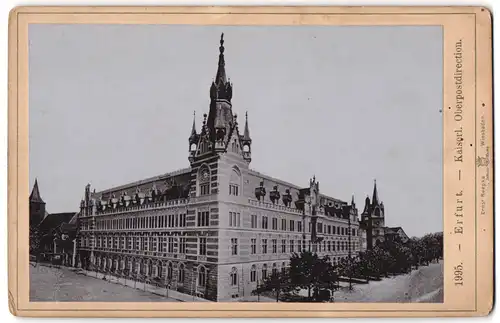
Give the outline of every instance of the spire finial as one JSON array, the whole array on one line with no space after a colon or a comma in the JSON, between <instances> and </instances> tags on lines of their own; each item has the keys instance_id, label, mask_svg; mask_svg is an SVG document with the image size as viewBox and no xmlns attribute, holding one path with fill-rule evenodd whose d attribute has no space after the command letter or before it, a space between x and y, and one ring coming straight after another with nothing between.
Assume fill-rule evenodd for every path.
<instances>
[{"instance_id":1,"label":"spire finial","mask_svg":"<svg viewBox=\"0 0 500 323\"><path fill-rule=\"evenodd\" d=\"M196 136L196 128L195 121L196 113L197 112L193 111L193 119L192 128L191 137Z\"/></svg>"},{"instance_id":2,"label":"spire finial","mask_svg":"<svg viewBox=\"0 0 500 323\"><path fill-rule=\"evenodd\" d=\"M219 57L218 68L216 75L215 82L219 86L222 82L224 85L227 81L226 74L224 66L225 66L224 53L224 49L225 51L223 44L224 44L223 33L221 35L219 51L220 51Z\"/></svg>"},{"instance_id":3,"label":"spire finial","mask_svg":"<svg viewBox=\"0 0 500 323\"><path fill-rule=\"evenodd\" d=\"M378 198L378 194L376 182L376 179L374 179L374 187L372 201L373 205L378 205L379 203Z\"/></svg>"}]
</instances>

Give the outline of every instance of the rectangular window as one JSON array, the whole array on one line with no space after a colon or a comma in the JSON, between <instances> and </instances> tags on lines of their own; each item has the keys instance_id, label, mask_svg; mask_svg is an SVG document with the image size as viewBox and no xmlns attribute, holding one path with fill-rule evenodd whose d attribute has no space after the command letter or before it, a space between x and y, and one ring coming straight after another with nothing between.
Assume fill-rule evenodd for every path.
<instances>
[{"instance_id":1,"label":"rectangular window","mask_svg":"<svg viewBox=\"0 0 500 323\"><path fill-rule=\"evenodd\" d=\"M277 218L274 218L273 216L272 221L272 230L278 230L278 226L277 222L278 224Z\"/></svg>"},{"instance_id":2,"label":"rectangular window","mask_svg":"<svg viewBox=\"0 0 500 323\"><path fill-rule=\"evenodd\" d=\"M229 212L229 226L232 227L240 227L240 213L234 212Z\"/></svg>"},{"instance_id":3,"label":"rectangular window","mask_svg":"<svg viewBox=\"0 0 500 323\"><path fill-rule=\"evenodd\" d=\"M134 237L134 242L135 240L134 246L135 244L135 250L140 250L140 238L138 237Z\"/></svg>"},{"instance_id":4,"label":"rectangular window","mask_svg":"<svg viewBox=\"0 0 500 323\"><path fill-rule=\"evenodd\" d=\"M281 251L282 253L286 253L286 240L283 239L281 243Z\"/></svg>"},{"instance_id":5,"label":"rectangular window","mask_svg":"<svg viewBox=\"0 0 500 323\"><path fill-rule=\"evenodd\" d=\"M301 221L297 221L297 230L298 232L302 232L302 223Z\"/></svg>"},{"instance_id":6,"label":"rectangular window","mask_svg":"<svg viewBox=\"0 0 500 323\"><path fill-rule=\"evenodd\" d=\"M209 226L209 213L208 211L204 211L202 212L198 212L197 225L202 227L207 226Z\"/></svg>"},{"instance_id":7,"label":"rectangular window","mask_svg":"<svg viewBox=\"0 0 500 323\"><path fill-rule=\"evenodd\" d=\"M168 240L168 247L167 252L169 253L173 253L174 251L174 244L175 242L174 237L169 237Z\"/></svg>"},{"instance_id":8,"label":"rectangular window","mask_svg":"<svg viewBox=\"0 0 500 323\"><path fill-rule=\"evenodd\" d=\"M239 189L238 185L232 184L230 184L229 187L229 195L231 195L238 196L239 194Z\"/></svg>"},{"instance_id":9,"label":"rectangular window","mask_svg":"<svg viewBox=\"0 0 500 323\"><path fill-rule=\"evenodd\" d=\"M267 239L262 239L262 254L267 254Z\"/></svg>"},{"instance_id":10,"label":"rectangular window","mask_svg":"<svg viewBox=\"0 0 500 323\"><path fill-rule=\"evenodd\" d=\"M295 226L293 225L295 225L295 221L294 220L290 220L290 229L289 227L290 231L294 231Z\"/></svg>"},{"instance_id":11,"label":"rectangular window","mask_svg":"<svg viewBox=\"0 0 500 323\"><path fill-rule=\"evenodd\" d=\"M287 228L286 223L286 219L282 219L281 224L281 229L282 231L286 231Z\"/></svg>"},{"instance_id":12,"label":"rectangular window","mask_svg":"<svg viewBox=\"0 0 500 323\"><path fill-rule=\"evenodd\" d=\"M253 214L252 216L251 214L251 228L257 228L257 215Z\"/></svg>"},{"instance_id":13,"label":"rectangular window","mask_svg":"<svg viewBox=\"0 0 500 323\"><path fill-rule=\"evenodd\" d=\"M256 239L254 238L255 239L251 239L251 254L256 254Z\"/></svg>"},{"instance_id":14,"label":"rectangular window","mask_svg":"<svg viewBox=\"0 0 500 323\"><path fill-rule=\"evenodd\" d=\"M180 237L182 238L178 238L180 239L179 246L179 253L181 254L185 254L186 252L186 238L184 237Z\"/></svg>"},{"instance_id":15,"label":"rectangular window","mask_svg":"<svg viewBox=\"0 0 500 323\"><path fill-rule=\"evenodd\" d=\"M290 247L289 247L290 249L290 253L296 252L294 250L294 240L290 240Z\"/></svg>"},{"instance_id":16,"label":"rectangular window","mask_svg":"<svg viewBox=\"0 0 500 323\"><path fill-rule=\"evenodd\" d=\"M277 239L272 239L272 253L275 254L277 253Z\"/></svg>"},{"instance_id":17,"label":"rectangular window","mask_svg":"<svg viewBox=\"0 0 500 323\"><path fill-rule=\"evenodd\" d=\"M151 247L150 251L156 252L158 250L157 247L157 237L153 237L152 239L151 237Z\"/></svg>"},{"instance_id":18,"label":"rectangular window","mask_svg":"<svg viewBox=\"0 0 500 323\"><path fill-rule=\"evenodd\" d=\"M199 238L199 246L198 251L199 255L206 255L207 253L207 238Z\"/></svg>"},{"instance_id":19,"label":"rectangular window","mask_svg":"<svg viewBox=\"0 0 500 323\"><path fill-rule=\"evenodd\" d=\"M322 233L322 224L321 223L317 223L317 229L318 233Z\"/></svg>"},{"instance_id":20,"label":"rectangular window","mask_svg":"<svg viewBox=\"0 0 500 323\"><path fill-rule=\"evenodd\" d=\"M165 237L161 236L159 237L158 238L158 251L161 252L159 253L164 252L164 248L163 241L164 243L164 238Z\"/></svg>"},{"instance_id":21,"label":"rectangular window","mask_svg":"<svg viewBox=\"0 0 500 323\"><path fill-rule=\"evenodd\" d=\"M210 193L210 188L209 183L203 183L205 184L200 184L200 195L209 195Z\"/></svg>"},{"instance_id":22,"label":"rectangular window","mask_svg":"<svg viewBox=\"0 0 500 323\"><path fill-rule=\"evenodd\" d=\"M237 255L238 253L238 239L236 238L232 238L231 241L231 247L232 255Z\"/></svg>"},{"instance_id":23,"label":"rectangular window","mask_svg":"<svg viewBox=\"0 0 500 323\"><path fill-rule=\"evenodd\" d=\"M268 220L267 216L263 216L262 219L262 229L267 229L268 227Z\"/></svg>"},{"instance_id":24,"label":"rectangular window","mask_svg":"<svg viewBox=\"0 0 500 323\"><path fill-rule=\"evenodd\" d=\"M140 239L141 241L141 245L140 249L141 251L145 251L146 249L146 239L145 237L141 237Z\"/></svg>"},{"instance_id":25,"label":"rectangular window","mask_svg":"<svg viewBox=\"0 0 500 323\"><path fill-rule=\"evenodd\" d=\"M254 269L252 269L250 274L250 278L251 282L255 282L256 280L256 270Z\"/></svg>"}]
</instances>

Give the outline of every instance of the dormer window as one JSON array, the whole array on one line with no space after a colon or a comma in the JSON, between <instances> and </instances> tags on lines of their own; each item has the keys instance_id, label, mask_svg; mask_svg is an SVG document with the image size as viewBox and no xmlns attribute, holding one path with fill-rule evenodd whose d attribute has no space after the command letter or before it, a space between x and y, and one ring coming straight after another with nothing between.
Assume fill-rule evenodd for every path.
<instances>
[{"instance_id":1,"label":"dormer window","mask_svg":"<svg viewBox=\"0 0 500 323\"><path fill-rule=\"evenodd\" d=\"M264 187L264 181L261 181L260 184L260 186L255 189L255 195L256 197L259 201L265 197L266 193L266 191Z\"/></svg>"},{"instance_id":2,"label":"dormer window","mask_svg":"<svg viewBox=\"0 0 500 323\"><path fill-rule=\"evenodd\" d=\"M270 192L270 198L273 204L278 201L279 201L280 197L280 194L278 190L278 186L276 184L273 189L274 190Z\"/></svg>"},{"instance_id":3,"label":"dormer window","mask_svg":"<svg viewBox=\"0 0 500 323\"><path fill-rule=\"evenodd\" d=\"M292 197L290 193L290 189L286 189L285 193L282 198L283 202L285 206L290 207L290 205L292 201Z\"/></svg>"}]
</instances>

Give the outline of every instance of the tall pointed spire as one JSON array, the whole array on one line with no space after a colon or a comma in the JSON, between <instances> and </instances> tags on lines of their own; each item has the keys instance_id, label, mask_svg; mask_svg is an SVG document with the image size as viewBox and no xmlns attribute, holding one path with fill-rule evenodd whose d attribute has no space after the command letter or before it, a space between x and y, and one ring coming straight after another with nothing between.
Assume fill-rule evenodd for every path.
<instances>
[{"instance_id":1,"label":"tall pointed spire","mask_svg":"<svg viewBox=\"0 0 500 323\"><path fill-rule=\"evenodd\" d=\"M196 128L195 121L196 113L194 110L193 115L193 120L192 127L191 136L193 136L191 137L196 136L197 132L196 134Z\"/></svg>"},{"instance_id":2,"label":"tall pointed spire","mask_svg":"<svg viewBox=\"0 0 500 323\"><path fill-rule=\"evenodd\" d=\"M223 40L224 33L221 34L221 35L219 51L220 51L219 57L218 68L216 76L215 83L218 85L224 84L227 82L225 68L224 51L225 49L223 45L224 43L224 38Z\"/></svg>"},{"instance_id":3,"label":"tall pointed spire","mask_svg":"<svg viewBox=\"0 0 500 323\"><path fill-rule=\"evenodd\" d=\"M245 115L245 126L244 131L243 140L250 142L251 140L249 128L248 121L248 112L246 112Z\"/></svg>"},{"instance_id":4,"label":"tall pointed spire","mask_svg":"<svg viewBox=\"0 0 500 323\"><path fill-rule=\"evenodd\" d=\"M352 198L351 205L354 205L355 204L354 199L354 195L353 193Z\"/></svg>"},{"instance_id":5,"label":"tall pointed spire","mask_svg":"<svg viewBox=\"0 0 500 323\"><path fill-rule=\"evenodd\" d=\"M37 178L35 178L35 182L31 193L30 196L30 201L33 202L39 202L44 203L44 202L41 197L39 190L39 188Z\"/></svg>"},{"instance_id":6,"label":"tall pointed spire","mask_svg":"<svg viewBox=\"0 0 500 323\"><path fill-rule=\"evenodd\" d=\"M372 203L373 205L377 205L379 204L377 188L376 183L376 179L374 179L374 188L373 192Z\"/></svg>"}]
</instances>

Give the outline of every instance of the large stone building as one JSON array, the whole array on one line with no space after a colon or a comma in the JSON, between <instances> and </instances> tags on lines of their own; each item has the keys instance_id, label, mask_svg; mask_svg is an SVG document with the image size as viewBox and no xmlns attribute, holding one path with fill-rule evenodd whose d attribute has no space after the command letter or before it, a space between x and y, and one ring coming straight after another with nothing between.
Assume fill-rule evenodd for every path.
<instances>
[{"instance_id":1,"label":"large stone building","mask_svg":"<svg viewBox=\"0 0 500 323\"><path fill-rule=\"evenodd\" d=\"M97 192L87 184L79 216L79 236L78 257L80 266L154 283L162 284L181 292L215 301L246 298L268 274L284 269L288 265L291 254L305 250L316 251L320 256L329 255L334 263L360 250L358 211L353 200L349 203L319 193L319 182L314 178L297 185L271 177L250 169L252 140L247 116L242 132L231 103L233 86L226 77L223 38L221 37L218 67L215 79L210 86L210 106L199 132L194 121L189 139L189 167L169 173Z\"/></svg>"}]
</instances>

